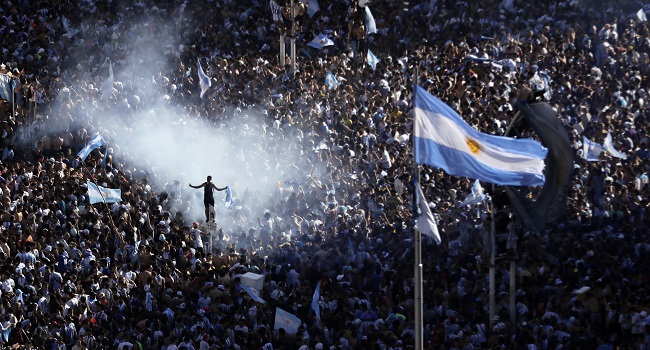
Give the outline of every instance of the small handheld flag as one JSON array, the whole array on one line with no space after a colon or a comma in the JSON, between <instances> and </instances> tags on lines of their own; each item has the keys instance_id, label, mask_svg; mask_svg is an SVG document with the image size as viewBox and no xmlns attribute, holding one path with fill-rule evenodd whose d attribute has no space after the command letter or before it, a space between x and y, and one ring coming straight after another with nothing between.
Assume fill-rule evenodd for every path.
<instances>
[{"instance_id":1,"label":"small handheld flag","mask_svg":"<svg viewBox=\"0 0 650 350\"><path fill-rule=\"evenodd\" d=\"M375 34L378 32L377 30L375 21L373 16L368 6L366 6L365 9L365 14L366 14L365 18L366 30L367 34Z\"/></svg>"},{"instance_id":2,"label":"small handheld flag","mask_svg":"<svg viewBox=\"0 0 650 350\"><path fill-rule=\"evenodd\" d=\"M483 190L482 186L480 184L479 180L475 180L471 190L471 194L459 205L462 207L469 205L472 205L480 203L487 197L484 193Z\"/></svg>"},{"instance_id":3,"label":"small handheld flag","mask_svg":"<svg viewBox=\"0 0 650 350\"><path fill-rule=\"evenodd\" d=\"M611 135L612 134L608 133L604 141L603 145L603 149L609 153L613 156L622 159L627 159L627 155L626 154L616 150L614 147Z\"/></svg>"},{"instance_id":4,"label":"small handheld flag","mask_svg":"<svg viewBox=\"0 0 650 350\"><path fill-rule=\"evenodd\" d=\"M225 204L227 209L232 209L233 207L233 203L232 192L229 186L227 186L226 189L226 193Z\"/></svg>"},{"instance_id":5,"label":"small handheld flag","mask_svg":"<svg viewBox=\"0 0 650 350\"><path fill-rule=\"evenodd\" d=\"M328 71L326 75L325 82L328 85L329 89L330 90L331 90L340 85L340 83L337 79L336 76L329 71Z\"/></svg>"},{"instance_id":6,"label":"small handheld flag","mask_svg":"<svg viewBox=\"0 0 650 350\"><path fill-rule=\"evenodd\" d=\"M298 329L302 324L301 320L296 316L280 308L276 308L275 322L274 329L277 330L281 328L286 330L286 332L290 334L296 334L298 331Z\"/></svg>"},{"instance_id":7,"label":"small handheld flag","mask_svg":"<svg viewBox=\"0 0 650 350\"><path fill-rule=\"evenodd\" d=\"M84 147L77 155L83 162L87 157L94 149L95 149L100 147L106 143L99 133L96 133L89 141Z\"/></svg>"},{"instance_id":8,"label":"small handheld flag","mask_svg":"<svg viewBox=\"0 0 650 350\"><path fill-rule=\"evenodd\" d=\"M200 97L202 99L204 95L211 86L211 81L209 77L204 72L200 63L200 58L197 62L198 68L197 70L199 75L199 81L201 90Z\"/></svg>"},{"instance_id":9,"label":"small handheld flag","mask_svg":"<svg viewBox=\"0 0 650 350\"><path fill-rule=\"evenodd\" d=\"M598 161L600 154L604 151L603 146L595 142L594 142L583 136L583 158L587 161L591 162Z\"/></svg>"},{"instance_id":10,"label":"small handheld flag","mask_svg":"<svg viewBox=\"0 0 650 350\"><path fill-rule=\"evenodd\" d=\"M378 64L380 60L371 52L373 51L368 50L367 53L367 61L368 65L373 69L371 70L375 70L376 68L377 62Z\"/></svg>"},{"instance_id":11,"label":"small handheld flag","mask_svg":"<svg viewBox=\"0 0 650 350\"><path fill-rule=\"evenodd\" d=\"M87 184L87 193L89 200L90 204L93 204L101 202L106 203L116 203L122 201L121 196L121 189L112 189L96 185L95 183L88 181Z\"/></svg>"},{"instance_id":12,"label":"small handheld flag","mask_svg":"<svg viewBox=\"0 0 650 350\"><path fill-rule=\"evenodd\" d=\"M417 195L416 202L417 200L417 207L419 212L417 218L414 228L421 232L421 233L431 237L435 240L437 244L441 244L441 238L437 226L435 219L427 203L426 199L422 190L419 183L415 184L415 188Z\"/></svg>"},{"instance_id":13,"label":"small handheld flag","mask_svg":"<svg viewBox=\"0 0 650 350\"><path fill-rule=\"evenodd\" d=\"M317 49L321 49L327 46L331 46L334 45L334 42L326 36L325 35L321 33L315 38L310 42L306 45L313 47Z\"/></svg>"}]
</instances>

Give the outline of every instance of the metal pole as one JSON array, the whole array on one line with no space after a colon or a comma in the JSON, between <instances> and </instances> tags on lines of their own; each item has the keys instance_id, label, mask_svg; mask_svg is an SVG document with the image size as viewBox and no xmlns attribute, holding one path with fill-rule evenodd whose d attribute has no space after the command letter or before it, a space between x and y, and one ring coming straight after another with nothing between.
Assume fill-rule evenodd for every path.
<instances>
[{"instance_id":1,"label":"metal pole","mask_svg":"<svg viewBox=\"0 0 650 350\"><path fill-rule=\"evenodd\" d=\"M415 238L414 239L414 251L415 255L414 268L414 296L415 336L414 349L419 350L423 349L423 270L421 250L421 232L414 229ZM420 170L418 164L414 163L414 168L416 186L420 186ZM418 80L418 69L415 65L414 72L414 76L413 80L414 84L413 89L414 99ZM414 213L417 213L417 189L414 190Z\"/></svg>"},{"instance_id":2,"label":"metal pole","mask_svg":"<svg viewBox=\"0 0 650 350\"><path fill-rule=\"evenodd\" d=\"M280 56L279 60L280 66L284 68L286 63L286 59L285 42L285 37L284 33L280 33Z\"/></svg>"},{"instance_id":3,"label":"metal pole","mask_svg":"<svg viewBox=\"0 0 650 350\"><path fill-rule=\"evenodd\" d=\"M490 256L489 281L489 320L490 330L492 330L494 321L495 311L495 261L496 253L495 232L496 228L495 223L495 209L493 200L491 195L490 197L491 220L490 235L490 245L491 249ZM492 187L494 194L494 184Z\"/></svg>"},{"instance_id":4,"label":"metal pole","mask_svg":"<svg viewBox=\"0 0 650 350\"><path fill-rule=\"evenodd\" d=\"M292 25L291 32L290 51L291 57L291 73L293 74L295 71L296 66L295 47L295 13L294 0L291 0L290 7L291 5L291 27Z\"/></svg>"},{"instance_id":5,"label":"metal pole","mask_svg":"<svg viewBox=\"0 0 650 350\"><path fill-rule=\"evenodd\" d=\"M514 223L511 223L509 242L510 247L509 248L513 254L512 254L510 262L510 284L509 307L509 314L511 323L514 327L516 320L516 258L517 254L516 250L517 244L517 240L516 233L514 229Z\"/></svg>"},{"instance_id":6,"label":"metal pole","mask_svg":"<svg viewBox=\"0 0 650 350\"><path fill-rule=\"evenodd\" d=\"M15 87L16 89L15 78L12 78L12 82L13 80L14 84L12 84L12 115L15 119L16 117L15 108L16 104L15 102L16 98Z\"/></svg>"}]
</instances>

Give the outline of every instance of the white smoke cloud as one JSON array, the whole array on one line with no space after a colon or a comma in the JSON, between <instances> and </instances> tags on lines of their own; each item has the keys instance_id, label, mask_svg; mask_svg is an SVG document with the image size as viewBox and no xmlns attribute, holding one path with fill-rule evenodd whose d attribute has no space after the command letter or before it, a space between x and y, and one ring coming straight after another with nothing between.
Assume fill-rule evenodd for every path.
<instances>
[{"instance_id":1,"label":"white smoke cloud","mask_svg":"<svg viewBox=\"0 0 650 350\"><path fill-rule=\"evenodd\" d=\"M50 133L63 132L70 126L84 126L91 132L98 131L107 140L107 146L113 153L114 162L135 173L146 172L148 180L155 191L169 190L169 186L176 180L180 181L183 198L191 203L190 220L204 220L203 191L190 188L187 184L200 185L210 174L218 187L230 186L238 199L246 198L243 209L247 214L246 219L232 220L235 210L229 211L224 206L225 192L215 192L219 226L231 230L240 225L245 229L257 225L257 218L263 216L265 210L276 211L271 207L288 194L279 190L287 180L305 183L306 174L319 173L301 155L302 150L297 138L289 136L289 132L265 125L263 111L243 111L233 115L197 115L203 101L188 97L188 106L175 106L168 94L169 82L180 84L177 75L181 74L177 49L180 43L176 41L174 33L150 31L145 35L140 30L130 45L137 47L129 57L94 58L99 64L92 75L78 70L63 72L64 84L70 88L63 91L52 105L52 113L44 130ZM108 99L98 97L91 99L76 97L85 94L80 90L89 89L89 83L98 88L108 76L108 59L112 59L115 78L113 96ZM182 62L185 71L196 80L196 62ZM82 67L88 61L88 57L77 57ZM161 28L175 28L170 24ZM177 74L164 75L175 70Z\"/></svg>"}]
</instances>

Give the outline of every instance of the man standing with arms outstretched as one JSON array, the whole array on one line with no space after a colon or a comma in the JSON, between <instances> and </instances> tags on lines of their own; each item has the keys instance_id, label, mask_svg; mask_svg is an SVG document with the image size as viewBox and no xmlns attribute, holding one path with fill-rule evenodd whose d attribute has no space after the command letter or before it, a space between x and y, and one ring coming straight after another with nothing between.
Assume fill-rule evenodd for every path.
<instances>
[{"instance_id":1,"label":"man standing with arms outstretched","mask_svg":"<svg viewBox=\"0 0 650 350\"><path fill-rule=\"evenodd\" d=\"M214 199L213 190L222 191L226 190L228 187L219 188L211 182L212 177L208 175L207 177L207 181L198 186L194 186L190 184L188 185L195 189L204 188L204 203L205 209L206 223L215 222L215 217L210 218L211 206L213 209L215 204Z\"/></svg>"}]
</instances>

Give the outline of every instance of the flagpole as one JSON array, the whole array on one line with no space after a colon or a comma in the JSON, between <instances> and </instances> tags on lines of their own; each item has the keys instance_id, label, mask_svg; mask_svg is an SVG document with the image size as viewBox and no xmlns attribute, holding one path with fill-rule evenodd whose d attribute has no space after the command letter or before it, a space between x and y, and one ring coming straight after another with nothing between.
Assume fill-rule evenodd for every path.
<instances>
[{"instance_id":1,"label":"flagpole","mask_svg":"<svg viewBox=\"0 0 650 350\"><path fill-rule=\"evenodd\" d=\"M292 25L291 32L290 47L291 63L290 61L291 67L291 74L293 75L295 72L296 57L295 46L295 15L294 0L291 0L290 7L291 5L291 27Z\"/></svg>"},{"instance_id":2,"label":"flagpole","mask_svg":"<svg viewBox=\"0 0 650 350\"><path fill-rule=\"evenodd\" d=\"M516 318L516 273L517 241L514 223L511 223L509 241L510 245L509 249L512 254L510 257L510 284L509 288L510 292L509 299L509 313L510 321L514 329L515 326Z\"/></svg>"},{"instance_id":3,"label":"flagpole","mask_svg":"<svg viewBox=\"0 0 650 350\"><path fill-rule=\"evenodd\" d=\"M495 259L496 255L495 232L496 228L495 223L495 210L493 198L495 191L495 187L492 183L492 196L490 196L490 212L491 216L490 237L490 249L489 286L489 326L490 332L493 328L494 319L495 313Z\"/></svg>"},{"instance_id":4,"label":"flagpole","mask_svg":"<svg viewBox=\"0 0 650 350\"><path fill-rule=\"evenodd\" d=\"M414 298L415 336L414 349L419 350L423 349L423 291L422 272L423 268L422 264L421 245L421 232L414 227L414 252L415 256L414 267ZM414 168L415 182L416 186L420 186L420 168L414 158ZM418 68L416 64L414 68L413 87L413 97L414 99L417 88L418 80ZM413 194L414 196L413 211L414 220L417 215L418 208L417 187ZM413 124L415 129L415 121Z\"/></svg>"}]
</instances>

